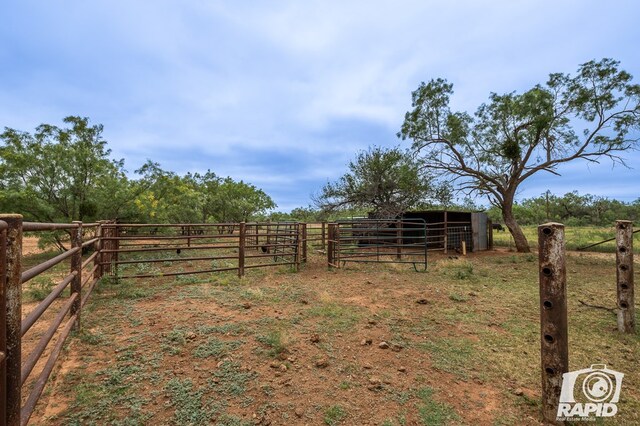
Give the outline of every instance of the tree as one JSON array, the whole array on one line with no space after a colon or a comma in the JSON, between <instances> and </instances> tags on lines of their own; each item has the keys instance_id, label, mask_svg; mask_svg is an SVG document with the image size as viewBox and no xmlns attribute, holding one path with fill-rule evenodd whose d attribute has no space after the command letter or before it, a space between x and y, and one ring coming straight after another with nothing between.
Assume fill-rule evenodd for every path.
<instances>
[{"instance_id":1,"label":"tree","mask_svg":"<svg viewBox=\"0 0 640 426\"><path fill-rule=\"evenodd\" d=\"M234 222L247 221L254 216L259 214L263 214L268 210L277 207L271 198L263 191L253 185L241 181L237 182L228 177L220 182L217 191L217 195L213 202L214 206L214 216L217 221L224 222Z\"/></svg>"},{"instance_id":2,"label":"tree","mask_svg":"<svg viewBox=\"0 0 640 426\"><path fill-rule=\"evenodd\" d=\"M354 160L348 164L349 171L335 182L329 182L323 187L320 195L316 197L315 202L322 210L328 213L347 208L356 209L369 208L373 217L394 217L430 197L433 190L430 177L426 171L418 166L409 153L401 151L399 148L387 149L375 147L365 151L359 152Z\"/></svg>"},{"instance_id":3,"label":"tree","mask_svg":"<svg viewBox=\"0 0 640 426\"><path fill-rule=\"evenodd\" d=\"M632 83L632 75L618 68L620 62L610 59L583 63L575 76L559 73L551 74L546 85L538 85L523 93L491 94L489 102L480 106L473 117L466 112L452 112L448 106L453 86L442 79L431 80L428 84L423 83L412 94L412 110L406 113L404 122L398 135L403 139L410 138L425 167L448 176L457 183L459 191L487 196L492 204L500 208L503 220L512 234L518 252L529 252L530 248L513 212L515 197L521 184L538 172L546 172L558 175L558 166L579 159L595 162L605 159L625 165L621 153L638 146L638 134L630 131L640 125L640 86Z\"/></svg>"},{"instance_id":4,"label":"tree","mask_svg":"<svg viewBox=\"0 0 640 426\"><path fill-rule=\"evenodd\" d=\"M90 125L88 118L70 116L63 120L69 127L61 128L47 124L39 125L33 134L6 128L0 137L3 144L0 148L0 209L21 212L27 220L50 222L92 221L112 217L104 214L103 208L109 205L111 210L130 202L128 196L122 192L112 193L112 189L120 186L126 179L123 169L123 160L116 161L109 158L110 153L102 136L103 125ZM61 240L56 239L57 246L63 248Z\"/></svg>"}]
</instances>

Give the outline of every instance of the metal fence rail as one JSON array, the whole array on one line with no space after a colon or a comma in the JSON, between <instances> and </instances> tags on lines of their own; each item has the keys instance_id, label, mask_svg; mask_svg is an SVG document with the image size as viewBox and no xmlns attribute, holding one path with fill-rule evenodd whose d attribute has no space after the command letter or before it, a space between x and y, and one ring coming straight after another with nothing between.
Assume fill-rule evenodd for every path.
<instances>
[{"instance_id":1,"label":"metal fence rail","mask_svg":"<svg viewBox=\"0 0 640 426\"><path fill-rule=\"evenodd\" d=\"M427 229L426 222L421 219L356 219L354 220L342 220L335 223L329 224L329 237L328 262L329 266L339 268L347 262L358 263L389 263L412 264L417 271L420 264L423 270L427 269Z\"/></svg>"},{"instance_id":2,"label":"metal fence rail","mask_svg":"<svg viewBox=\"0 0 640 426\"><path fill-rule=\"evenodd\" d=\"M303 236L305 225L296 222L286 223L281 222L249 223L239 223L209 224L108 224L103 226L101 258L99 263L110 274L120 278L131 279L236 271L240 277L244 276L246 269L288 265L293 266L298 270L302 261L306 260L306 248ZM119 274L119 266L125 267L158 264L164 265L185 262L193 262L197 267L184 271L162 271Z\"/></svg>"},{"instance_id":3,"label":"metal fence rail","mask_svg":"<svg viewBox=\"0 0 640 426\"><path fill-rule=\"evenodd\" d=\"M58 358L66 339L72 330L80 327L81 311L100 276L97 259L100 243L98 236L83 242L83 232L89 229L98 234L100 225L77 222L70 224L23 222L21 215L0 215L0 272L2 287L0 291L0 307L3 313L0 317L0 359L0 425L27 425ZM72 247L65 252L25 270L22 265L22 242L23 232L53 231L67 231ZM39 275L63 263L68 263L69 271L35 307L22 318L22 294L24 286ZM34 324L39 321L45 321L45 314L52 311L56 312L41 335L29 336ZM44 365L38 375L30 379L37 364L45 354L50 349ZM23 353L25 337L34 342L28 353ZM69 295L65 302L56 303L68 288ZM83 250L95 252L83 261ZM29 393L23 400L22 388L28 389Z\"/></svg>"}]
</instances>

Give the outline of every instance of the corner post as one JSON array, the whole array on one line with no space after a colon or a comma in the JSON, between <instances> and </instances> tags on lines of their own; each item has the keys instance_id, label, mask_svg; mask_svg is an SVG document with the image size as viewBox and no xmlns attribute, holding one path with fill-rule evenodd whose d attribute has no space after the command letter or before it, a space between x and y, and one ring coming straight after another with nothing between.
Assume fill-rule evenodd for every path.
<instances>
[{"instance_id":1,"label":"corner post","mask_svg":"<svg viewBox=\"0 0 640 426\"><path fill-rule=\"evenodd\" d=\"M617 280L618 330L623 333L635 333L635 314L633 258L633 226L631 221L621 220L616 221L616 276Z\"/></svg>"},{"instance_id":2,"label":"corner post","mask_svg":"<svg viewBox=\"0 0 640 426\"><path fill-rule=\"evenodd\" d=\"M541 366L542 388L542 412L544 420L547 424L562 424L557 421L557 413L562 385L563 374L568 372L568 342L566 286L565 241L564 225L557 223L546 223L538 227L539 257L540 311L541 335Z\"/></svg>"},{"instance_id":3,"label":"corner post","mask_svg":"<svg viewBox=\"0 0 640 426\"><path fill-rule=\"evenodd\" d=\"M301 223L300 226L301 226L302 238L302 262L307 262L307 223Z\"/></svg>"},{"instance_id":4,"label":"corner post","mask_svg":"<svg viewBox=\"0 0 640 426\"><path fill-rule=\"evenodd\" d=\"M8 225L6 237L6 283L1 283L5 288L6 311L0 314L6 316L5 330L6 342L6 358L5 362L6 374L6 395L0 396L2 398L6 398L6 426L20 426L21 402L21 328L22 312L21 308L22 296L21 277L22 271L22 236L23 232L22 225L23 219L22 215L12 214L8 215L0 215L0 220L5 221Z\"/></svg>"},{"instance_id":5,"label":"corner post","mask_svg":"<svg viewBox=\"0 0 640 426\"><path fill-rule=\"evenodd\" d=\"M238 259L238 275L241 279L244 275L245 259L246 231L246 222L240 222L239 227L239 236Z\"/></svg>"},{"instance_id":6,"label":"corner post","mask_svg":"<svg viewBox=\"0 0 640 426\"><path fill-rule=\"evenodd\" d=\"M77 315L73 328L76 331L80 329L81 319L81 300L82 272L82 257L83 229L81 221L72 221L77 226L71 230L71 248L78 250L71 256L70 269L71 274L75 272L75 276L71 282L70 289L71 290L70 297L76 297L75 301L71 304L70 315Z\"/></svg>"}]
</instances>

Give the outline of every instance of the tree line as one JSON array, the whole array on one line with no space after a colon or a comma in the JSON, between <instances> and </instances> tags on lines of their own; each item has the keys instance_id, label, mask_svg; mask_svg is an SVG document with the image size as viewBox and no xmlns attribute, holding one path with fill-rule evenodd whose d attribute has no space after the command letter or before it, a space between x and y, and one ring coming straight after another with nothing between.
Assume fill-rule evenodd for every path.
<instances>
[{"instance_id":1,"label":"tree line","mask_svg":"<svg viewBox=\"0 0 640 426\"><path fill-rule=\"evenodd\" d=\"M0 211L22 213L27 221L52 222L69 222L77 220L85 222L108 219L134 223L182 223L247 221L276 207L274 201L262 190L249 183L219 176L212 172L179 174L162 169L159 164L150 160L135 172L134 178L128 177L123 160L114 160L102 135L104 126L91 124L88 118L69 116L64 119L64 128L46 124L39 125L33 133L6 128L0 137Z\"/></svg>"},{"instance_id":2,"label":"tree line","mask_svg":"<svg viewBox=\"0 0 640 426\"><path fill-rule=\"evenodd\" d=\"M537 225L550 221L562 223L569 226L610 226L618 219L630 220L636 222L640 221L640 197L631 203L588 194L580 195L576 190L560 196L547 192L537 197L528 198L514 204L513 208L515 217L521 225ZM500 209L494 206L488 210L488 215L493 221L500 223L502 219Z\"/></svg>"}]
</instances>

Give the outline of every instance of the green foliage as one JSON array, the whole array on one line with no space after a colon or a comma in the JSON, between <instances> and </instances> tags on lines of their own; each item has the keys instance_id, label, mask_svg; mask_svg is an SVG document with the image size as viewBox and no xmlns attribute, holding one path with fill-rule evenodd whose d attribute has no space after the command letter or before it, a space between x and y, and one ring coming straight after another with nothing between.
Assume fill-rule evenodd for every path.
<instances>
[{"instance_id":1,"label":"green foliage","mask_svg":"<svg viewBox=\"0 0 640 426\"><path fill-rule=\"evenodd\" d=\"M491 204L499 208L501 216L509 225L518 251L529 251L527 240L518 225L513 207L516 194L521 184L538 172L556 173L560 165L579 159L595 161L605 157L614 162L623 162L620 154L637 146L638 140L632 130L640 125L640 86L631 83L632 77L626 72L618 68L619 63L610 58L581 64L576 75L551 74L546 85L537 85L523 93L491 94L488 102L479 106L475 114L450 111L449 100L454 87L444 79L435 79L421 85L412 94L412 110L407 112L398 137L413 139L413 149L419 153L422 163L439 175L455 182L460 190L487 196Z\"/></svg>"},{"instance_id":2,"label":"green foliage","mask_svg":"<svg viewBox=\"0 0 640 426\"><path fill-rule=\"evenodd\" d=\"M452 407L444 403L440 403L433 400L433 389L429 387L424 387L417 391L416 395L420 401L418 405L419 415L419 420L423 425L436 426L451 424L455 424L459 420L459 416L455 412Z\"/></svg>"},{"instance_id":3,"label":"green foliage","mask_svg":"<svg viewBox=\"0 0 640 426\"><path fill-rule=\"evenodd\" d=\"M354 160L348 164L349 172L345 174L336 182L328 183L323 187L321 195L315 200L317 205L325 212L333 212L348 208L365 209L379 217L393 217L402 212L417 205L434 194L433 184L430 177L424 168L420 168L409 153L401 151L399 148L387 149L375 147L365 151L359 152Z\"/></svg>"},{"instance_id":4,"label":"green foliage","mask_svg":"<svg viewBox=\"0 0 640 426\"><path fill-rule=\"evenodd\" d=\"M205 388L195 388L190 378L182 380L175 378L166 383L165 390L170 399L171 405L175 407L174 420L176 424L183 425L195 425L208 424L213 415L217 413L221 408L204 399Z\"/></svg>"},{"instance_id":5,"label":"green foliage","mask_svg":"<svg viewBox=\"0 0 640 426\"><path fill-rule=\"evenodd\" d=\"M45 299L51 292L55 285L51 278L47 276L39 276L31 280L26 290L26 293L28 300L35 301L41 301Z\"/></svg>"},{"instance_id":6,"label":"green foliage","mask_svg":"<svg viewBox=\"0 0 640 426\"><path fill-rule=\"evenodd\" d=\"M326 425L333 426L338 424L342 422L346 418L347 414L344 408L339 405L334 405L330 407L325 411L324 422Z\"/></svg>"},{"instance_id":7,"label":"green foliage","mask_svg":"<svg viewBox=\"0 0 640 426\"><path fill-rule=\"evenodd\" d=\"M193 355L197 358L204 358L213 357L218 359L237 349L242 345L242 341L224 341L214 338L209 338L206 343L199 345L195 350Z\"/></svg>"},{"instance_id":8,"label":"green foliage","mask_svg":"<svg viewBox=\"0 0 640 426\"><path fill-rule=\"evenodd\" d=\"M640 220L640 199L627 203L589 194L581 195L576 191L559 196L549 193L544 193L539 196L526 199L514 204L514 214L520 224L525 225L536 225L550 221L563 223L569 226L611 226L616 220L621 219L636 221ZM501 223L501 213L497 207L492 207L488 212L490 219Z\"/></svg>"},{"instance_id":9,"label":"green foliage","mask_svg":"<svg viewBox=\"0 0 640 426\"><path fill-rule=\"evenodd\" d=\"M139 176L138 180L131 180L125 175L124 160L110 159L111 152L102 136L103 125L91 125L88 118L69 116L62 121L68 126L61 128L48 124L39 125L33 134L8 128L0 136L0 210L24 214L26 220L45 222L70 222L76 220L87 222L103 219L119 219L131 222L233 222L246 221L276 207L272 199L260 189L251 184L217 176L212 172L179 175L162 169L159 164L150 160L136 171ZM48 237L60 248L64 248L61 233L49 233Z\"/></svg>"},{"instance_id":10,"label":"green foliage","mask_svg":"<svg viewBox=\"0 0 640 426\"><path fill-rule=\"evenodd\" d=\"M277 357L287 352L288 342L287 338L281 330L270 331L267 335L260 335L255 338L261 343L268 346L270 348L269 355L273 357Z\"/></svg>"}]
</instances>

